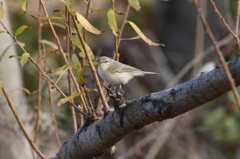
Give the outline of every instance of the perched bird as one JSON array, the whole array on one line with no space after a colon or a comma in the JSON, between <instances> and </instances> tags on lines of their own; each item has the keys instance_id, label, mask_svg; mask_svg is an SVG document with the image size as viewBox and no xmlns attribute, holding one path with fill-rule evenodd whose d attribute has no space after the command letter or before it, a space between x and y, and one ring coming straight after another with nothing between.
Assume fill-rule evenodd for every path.
<instances>
[{"instance_id":1,"label":"perched bird","mask_svg":"<svg viewBox=\"0 0 240 159\"><path fill-rule=\"evenodd\" d=\"M149 72L141 71L141 70L130 66L119 62L105 56L104 56L99 59L98 72L102 79L108 83L112 85L126 84L130 80L134 77L137 76L143 76L146 74L150 74L159 75L159 73Z\"/></svg>"}]
</instances>

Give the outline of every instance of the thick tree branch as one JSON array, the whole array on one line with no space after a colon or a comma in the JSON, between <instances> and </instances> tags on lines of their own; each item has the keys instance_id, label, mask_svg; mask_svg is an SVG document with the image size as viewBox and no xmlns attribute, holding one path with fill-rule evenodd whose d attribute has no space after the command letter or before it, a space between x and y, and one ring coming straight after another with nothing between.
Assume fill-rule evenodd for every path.
<instances>
[{"instance_id":1,"label":"thick tree branch","mask_svg":"<svg viewBox=\"0 0 240 159\"><path fill-rule=\"evenodd\" d=\"M73 159L77 159L81 158L88 159L98 156L108 151L108 149L128 134L135 130L151 123L175 117L212 100L231 90L231 87L228 81L222 66L218 66L213 70L187 82L170 89L155 93L130 101L126 101L126 106L123 110L123 127L120 126L120 120L119 116L115 111L111 112L102 119L95 122L83 129L78 131L71 139L64 143L64 144L55 158L60 159L70 158ZM240 86L240 58L239 56L227 63L233 77L237 86Z\"/></svg>"}]
</instances>

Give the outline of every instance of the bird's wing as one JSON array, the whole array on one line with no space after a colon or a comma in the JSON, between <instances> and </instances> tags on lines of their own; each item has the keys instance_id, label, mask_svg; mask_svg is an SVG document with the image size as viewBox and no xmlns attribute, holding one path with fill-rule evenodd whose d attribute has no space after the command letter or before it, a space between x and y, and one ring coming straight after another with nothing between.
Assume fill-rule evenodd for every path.
<instances>
[{"instance_id":1,"label":"bird's wing","mask_svg":"<svg viewBox=\"0 0 240 159\"><path fill-rule=\"evenodd\" d=\"M126 72L141 71L139 69L126 65L119 62L116 62L116 63L108 68L109 70L110 71L114 73L122 73Z\"/></svg>"}]
</instances>

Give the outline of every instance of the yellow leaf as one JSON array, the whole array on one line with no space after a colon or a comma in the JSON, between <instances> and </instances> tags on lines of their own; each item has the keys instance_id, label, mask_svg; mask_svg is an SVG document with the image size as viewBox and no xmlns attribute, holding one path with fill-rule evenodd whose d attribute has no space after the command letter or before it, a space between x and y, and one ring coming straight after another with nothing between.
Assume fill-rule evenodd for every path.
<instances>
[{"instance_id":1,"label":"yellow leaf","mask_svg":"<svg viewBox=\"0 0 240 159\"><path fill-rule=\"evenodd\" d=\"M0 30L0 33L5 33L7 31L4 31Z\"/></svg>"},{"instance_id":2,"label":"yellow leaf","mask_svg":"<svg viewBox=\"0 0 240 159\"><path fill-rule=\"evenodd\" d=\"M129 38L122 38L119 40L134 40L142 38L138 35L137 36Z\"/></svg>"},{"instance_id":3,"label":"yellow leaf","mask_svg":"<svg viewBox=\"0 0 240 159\"><path fill-rule=\"evenodd\" d=\"M17 44L23 47L25 46L25 43L23 43L19 41L17 41Z\"/></svg>"},{"instance_id":4,"label":"yellow leaf","mask_svg":"<svg viewBox=\"0 0 240 159\"><path fill-rule=\"evenodd\" d=\"M118 32L119 30L118 29L116 20L114 10L111 10L107 12L108 24L110 28L111 29L113 34L117 37L118 36Z\"/></svg>"},{"instance_id":5,"label":"yellow leaf","mask_svg":"<svg viewBox=\"0 0 240 159\"><path fill-rule=\"evenodd\" d=\"M19 35L24 31L29 28L31 28L31 26L28 26L24 25L20 27L16 30L16 31L14 35L17 36Z\"/></svg>"},{"instance_id":6,"label":"yellow leaf","mask_svg":"<svg viewBox=\"0 0 240 159\"><path fill-rule=\"evenodd\" d=\"M155 43L153 42L145 36L137 26L137 24L136 26L133 22L129 21L128 22L139 36L148 44L154 46L166 46L163 44L159 43Z\"/></svg>"},{"instance_id":7,"label":"yellow leaf","mask_svg":"<svg viewBox=\"0 0 240 159\"><path fill-rule=\"evenodd\" d=\"M0 2L0 18L1 20L4 16L4 13L3 4L4 3Z\"/></svg>"},{"instance_id":8,"label":"yellow leaf","mask_svg":"<svg viewBox=\"0 0 240 159\"><path fill-rule=\"evenodd\" d=\"M82 73L81 65L79 61L77 56L75 55L72 56L73 67L75 74L77 78L78 82L80 86L83 86L85 83L83 76L83 71Z\"/></svg>"},{"instance_id":9,"label":"yellow leaf","mask_svg":"<svg viewBox=\"0 0 240 159\"><path fill-rule=\"evenodd\" d=\"M41 18L37 18L37 20L43 20L56 19L63 19L63 17L39 17Z\"/></svg>"},{"instance_id":10,"label":"yellow leaf","mask_svg":"<svg viewBox=\"0 0 240 159\"><path fill-rule=\"evenodd\" d=\"M26 13L28 0L23 0L22 5L22 11L23 13L21 14L25 14Z\"/></svg>"},{"instance_id":11,"label":"yellow leaf","mask_svg":"<svg viewBox=\"0 0 240 159\"><path fill-rule=\"evenodd\" d=\"M0 97L1 99L2 92L2 88L3 86L1 76L0 79Z\"/></svg>"},{"instance_id":12,"label":"yellow leaf","mask_svg":"<svg viewBox=\"0 0 240 159\"><path fill-rule=\"evenodd\" d=\"M132 8L133 8L138 12L140 12L141 7L139 1L137 0L128 0L129 3Z\"/></svg>"},{"instance_id":13,"label":"yellow leaf","mask_svg":"<svg viewBox=\"0 0 240 159\"><path fill-rule=\"evenodd\" d=\"M63 98L59 101L58 106L59 106L66 103L67 102L83 94L84 93L80 93L74 92L73 94L67 97Z\"/></svg>"},{"instance_id":14,"label":"yellow leaf","mask_svg":"<svg viewBox=\"0 0 240 159\"><path fill-rule=\"evenodd\" d=\"M20 60L21 56L12 55L8 57L11 58L19 58Z\"/></svg>"},{"instance_id":15,"label":"yellow leaf","mask_svg":"<svg viewBox=\"0 0 240 159\"><path fill-rule=\"evenodd\" d=\"M20 59L20 61L21 67L25 67L24 66L27 62L30 56L30 54L28 53L23 53Z\"/></svg>"},{"instance_id":16,"label":"yellow leaf","mask_svg":"<svg viewBox=\"0 0 240 159\"><path fill-rule=\"evenodd\" d=\"M106 32L102 31L101 31L97 29L89 23L87 19L85 19L82 15L77 12L76 11L77 19L86 30L94 34L102 34Z\"/></svg>"}]
</instances>

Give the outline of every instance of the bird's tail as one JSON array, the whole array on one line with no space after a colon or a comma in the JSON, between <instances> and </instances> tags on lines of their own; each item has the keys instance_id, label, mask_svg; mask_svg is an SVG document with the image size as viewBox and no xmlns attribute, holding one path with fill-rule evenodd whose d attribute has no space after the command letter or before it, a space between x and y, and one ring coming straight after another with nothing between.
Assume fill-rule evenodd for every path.
<instances>
[{"instance_id":1,"label":"bird's tail","mask_svg":"<svg viewBox=\"0 0 240 159\"><path fill-rule=\"evenodd\" d=\"M133 73L135 74L133 75L138 76L145 76L143 75L148 74L159 75L159 73L152 72L138 71Z\"/></svg>"}]
</instances>

